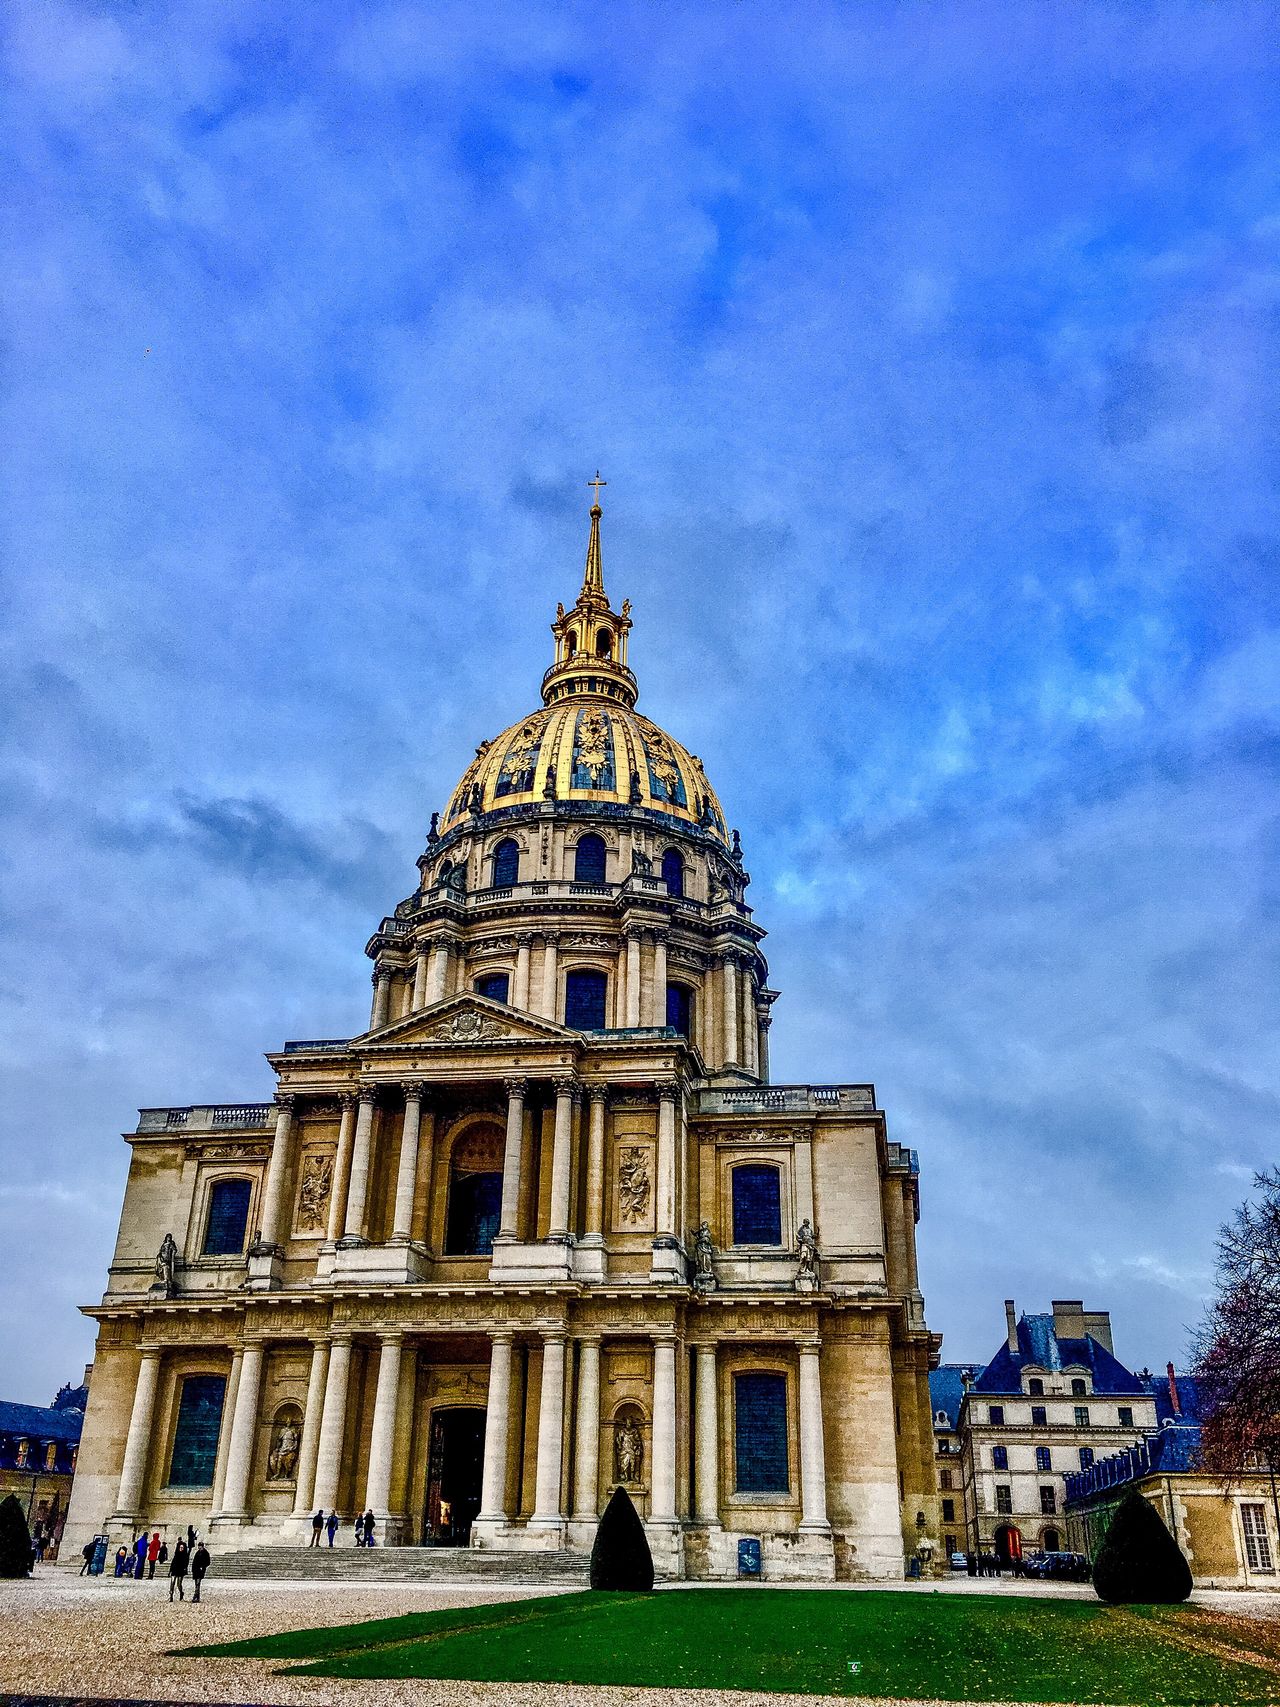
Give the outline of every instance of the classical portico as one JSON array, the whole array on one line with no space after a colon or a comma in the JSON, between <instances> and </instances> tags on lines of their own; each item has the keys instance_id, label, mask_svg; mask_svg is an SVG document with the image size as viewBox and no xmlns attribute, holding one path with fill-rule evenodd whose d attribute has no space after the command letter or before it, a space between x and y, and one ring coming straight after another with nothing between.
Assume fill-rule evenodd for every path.
<instances>
[{"instance_id":1,"label":"classical portico","mask_svg":"<svg viewBox=\"0 0 1280 1707\"><path fill-rule=\"evenodd\" d=\"M587 1552L611 1490L625 1486L645 1521L660 1572L732 1577L741 1538L761 1540L767 1576L893 1578L935 1513L927 1371L938 1350L925 1325L914 1260L919 1181L914 1154L891 1141L870 1084L773 1085L767 1043L774 1000L741 847L697 757L635 710L628 604L615 612L604 591L597 503L578 603L557 612L541 707L482 745L429 830L414 888L368 940L372 979L367 1028L350 1037L289 1042L271 1055L273 1102L142 1110L115 1256L97 1317L100 1341L70 1520L76 1533L191 1522L225 1548L306 1540L314 1511L373 1512L383 1545Z\"/></svg>"}]
</instances>

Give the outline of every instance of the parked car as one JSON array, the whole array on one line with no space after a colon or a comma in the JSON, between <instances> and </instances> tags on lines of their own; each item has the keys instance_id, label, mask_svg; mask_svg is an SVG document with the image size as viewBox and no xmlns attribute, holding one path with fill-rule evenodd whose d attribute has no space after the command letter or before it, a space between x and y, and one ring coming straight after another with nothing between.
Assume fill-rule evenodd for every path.
<instances>
[{"instance_id":1,"label":"parked car","mask_svg":"<svg viewBox=\"0 0 1280 1707\"><path fill-rule=\"evenodd\" d=\"M950 1555L949 1562L951 1571L966 1571L968 1564L967 1558L965 1554L961 1552L954 1552Z\"/></svg>"},{"instance_id":2,"label":"parked car","mask_svg":"<svg viewBox=\"0 0 1280 1707\"><path fill-rule=\"evenodd\" d=\"M1063 1551L1029 1554L1024 1561L1024 1574L1046 1580L1073 1581L1089 1581L1091 1573L1089 1563L1084 1555Z\"/></svg>"}]
</instances>

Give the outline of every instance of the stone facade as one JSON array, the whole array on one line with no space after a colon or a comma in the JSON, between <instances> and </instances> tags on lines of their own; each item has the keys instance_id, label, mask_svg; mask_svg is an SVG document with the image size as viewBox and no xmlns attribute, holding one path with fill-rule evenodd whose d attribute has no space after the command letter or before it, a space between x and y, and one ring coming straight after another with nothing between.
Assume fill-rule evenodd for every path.
<instances>
[{"instance_id":1,"label":"stone facade","mask_svg":"<svg viewBox=\"0 0 1280 1707\"><path fill-rule=\"evenodd\" d=\"M740 1537L761 1539L766 1576L895 1578L923 1530L938 1534L928 1377L939 1347L926 1328L914 1257L919 1183L915 1155L890 1141L870 1084L772 1085L767 1038L773 1000L741 852L698 760L635 711L627 606L614 613L602 589L597 504L579 603L558 615L543 707L482 747L428 836L415 891L374 933L371 1026L357 1038L291 1043L268 1057L279 1081L274 1103L143 1110L105 1297L69 1535L192 1522L224 1547L304 1537L314 1509L375 1512L385 1542L528 1550L590 1547L598 1511L620 1481L642 1511L660 1572L733 1576Z\"/></svg>"}]
</instances>

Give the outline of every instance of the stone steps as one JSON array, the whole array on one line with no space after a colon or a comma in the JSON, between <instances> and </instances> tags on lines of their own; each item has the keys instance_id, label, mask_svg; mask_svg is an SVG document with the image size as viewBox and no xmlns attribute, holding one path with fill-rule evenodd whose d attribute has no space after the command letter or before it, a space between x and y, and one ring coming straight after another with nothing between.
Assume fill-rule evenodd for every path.
<instances>
[{"instance_id":1,"label":"stone steps","mask_svg":"<svg viewBox=\"0 0 1280 1707\"><path fill-rule=\"evenodd\" d=\"M330 1582L392 1582L458 1584L513 1584L577 1588L589 1585L589 1556L564 1552L531 1552L460 1548L395 1547L366 1549L350 1546L332 1549L293 1544L260 1546L214 1556L210 1574L224 1580L274 1580Z\"/></svg>"}]
</instances>

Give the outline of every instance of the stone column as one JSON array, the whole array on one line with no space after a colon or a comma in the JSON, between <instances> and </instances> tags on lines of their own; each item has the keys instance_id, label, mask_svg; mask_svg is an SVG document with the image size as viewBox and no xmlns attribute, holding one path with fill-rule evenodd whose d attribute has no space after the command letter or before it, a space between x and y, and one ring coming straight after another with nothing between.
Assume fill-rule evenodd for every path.
<instances>
[{"instance_id":1,"label":"stone column","mask_svg":"<svg viewBox=\"0 0 1280 1707\"><path fill-rule=\"evenodd\" d=\"M421 1081L410 1081L403 1086L406 1102L398 1166L393 1217L392 1240L399 1243L408 1243L412 1235L413 1212L417 1185L421 1115L424 1086Z\"/></svg>"},{"instance_id":2,"label":"stone column","mask_svg":"<svg viewBox=\"0 0 1280 1707\"><path fill-rule=\"evenodd\" d=\"M820 1339L802 1340L799 1346L799 1371L800 1459L802 1510L800 1529L825 1533L829 1530L827 1515L825 1461L820 1369Z\"/></svg>"},{"instance_id":3,"label":"stone column","mask_svg":"<svg viewBox=\"0 0 1280 1707\"><path fill-rule=\"evenodd\" d=\"M604 1085L590 1085L587 1090L589 1106L584 1232L586 1239L597 1240L602 1237L605 1155L604 1137L607 1090Z\"/></svg>"},{"instance_id":4,"label":"stone column","mask_svg":"<svg viewBox=\"0 0 1280 1707\"><path fill-rule=\"evenodd\" d=\"M738 1041L737 1037L739 1014L736 956L731 952L727 952L722 961L722 974L723 1056L724 1064L737 1064L739 1056Z\"/></svg>"},{"instance_id":5,"label":"stone column","mask_svg":"<svg viewBox=\"0 0 1280 1707\"><path fill-rule=\"evenodd\" d=\"M372 1156L372 1132L376 1094L373 1086L362 1086L358 1093L358 1108L354 1138L350 1181L348 1191L342 1244L365 1244L364 1225Z\"/></svg>"},{"instance_id":6,"label":"stone column","mask_svg":"<svg viewBox=\"0 0 1280 1707\"><path fill-rule=\"evenodd\" d=\"M429 947L424 946L419 949L416 958L412 1002L413 1009L420 1009L426 1005L430 954Z\"/></svg>"},{"instance_id":7,"label":"stone column","mask_svg":"<svg viewBox=\"0 0 1280 1707\"><path fill-rule=\"evenodd\" d=\"M311 1511L329 1357L329 1343L326 1338L314 1343L299 1454L295 1488L294 1517L306 1517Z\"/></svg>"},{"instance_id":8,"label":"stone column","mask_svg":"<svg viewBox=\"0 0 1280 1707\"><path fill-rule=\"evenodd\" d=\"M229 1449L222 1515L242 1520L249 1516L247 1505L254 1446L256 1440L263 1357L263 1347L261 1341L249 1340L244 1347Z\"/></svg>"},{"instance_id":9,"label":"stone column","mask_svg":"<svg viewBox=\"0 0 1280 1707\"><path fill-rule=\"evenodd\" d=\"M223 1409L220 1425L213 1486L211 1492L210 1508L212 1515L216 1517L222 1509L232 1422L234 1414L242 1363L242 1349L237 1345L233 1351L231 1368L224 1394Z\"/></svg>"},{"instance_id":10,"label":"stone column","mask_svg":"<svg viewBox=\"0 0 1280 1707\"><path fill-rule=\"evenodd\" d=\"M400 1332L387 1332L382 1335L370 1444L369 1466L366 1493L366 1506L373 1510L382 1527L385 1545L389 1538L387 1533L389 1497L392 1474L402 1358L403 1336Z\"/></svg>"},{"instance_id":11,"label":"stone column","mask_svg":"<svg viewBox=\"0 0 1280 1707\"><path fill-rule=\"evenodd\" d=\"M503 1524L508 1521L507 1498L508 1465L510 1438L513 1343L511 1331L497 1330L491 1333L491 1359L487 1400L481 1498L481 1506L476 1518L476 1523Z\"/></svg>"},{"instance_id":12,"label":"stone column","mask_svg":"<svg viewBox=\"0 0 1280 1707\"><path fill-rule=\"evenodd\" d=\"M750 967L744 965L742 977L742 1064L748 1073L757 1074L757 1039L755 985Z\"/></svg>"},{"instance_id":13,"label":"stone column","mask_svg":"<svg viewBox=\"0 0 1280 1707\"><path fill-rule=\"evenodd\" d=\"M569 1231L570 1193L572 1161L572 1124L573 1108L579 1094L577 1080L570 1078L555 1080L556 1105L552 1159L550 1206L548 1237L552 1239L564 1239Z\"/></svg>"},{"instance_id":14,"label":"stone column","mask_svg":"<svg viewBox=\"0 0 1280 1707\"><path fill-rule=\"evenodd\" d=\"M556 932L546 932L544 936L544 955L542 981L541 1013L545 1017L553 1020L557 1019L557 970L558 936Z\"/></svg>"},{"instance_id":15,"label":"stone column","mask_svg":"<svg viewBox=\"0 0 1280 1707\"><path fill-rule=\"evenodd\" d=\"M666 1026L667 958L667 932L658 929L654 934L653 976L651 995L650 1024L654 1026Z\"/></svg>"},{"instance_id":16,"label":"stone column","mask_svg":"<svg viewBox=\"0 0 1280 1707\"><path fill-rule=\"evenodd\" d=\"M336 1506L342 1465L351 1354L351 1336L346 1333L334 1333L331 1342L318 1447L313 1498L318 1506L330 1511Z\"/></svg>"},{"instance_id":17,"label":"stone column","mask_svg":"<svg viewBox=\"0 0 1280 1707\"><path fill-rule=\"evenodd\" d=\"M281 1254L280 1241L285 1185L288 1176L294 1113L297 1097L289 1093L277 1093L276 1101L278 1109L274 1136L264 1191L259 1236L254 1245L255 1254Z\"/></svg>"},{"instance_id":18,"label":"stone column","mask_svg":"<svg viewBox=\"0 0 1280 1707\"><path fill-rule=\"evenodd\" d=\"M381 967L376 969L373 975L374 991L370 1030L376 1030L385 1025L388 1019L391 975L387 969Z\"/></svg>"},{"instance_id":19,"label":"stone column","mask_svg":"<svg viewBox=\"0 0 1280 1707\"><path fill-rule=\"evenodd\" d=\"M524 1012L529 1010L529 1001L531 934L526 932L517 934L517 950L512 1001L513 1005Z\"/></svg>"},{"instance_id":20,"label":"stone column","mask_svg":"<svg viewBox=\"0 0 1280 1707\"><path fill-rule=\"evenodd\" d=\"M600 1376L600 1339L596 1336L585 1336L579 1339L579 1361L577 1403L575 1426L575 1461L573 1518L578 1521L594 1522L599 1514Z\"/></svg>"},{"instance_id":21,"label":"stone column","mask_svg":"<svg viewBox=\"0 0 1280 1707\"><path fill-rule=\"evenodd\" d=\"M769 1060L769 1045L768 1036L771 1023L771 1015L766 1011L760 1011L758 1016L759 1032L759 1056L758 1075L763 1082L768 1083L770 1075Z\"/></svg>"},{"instance_id":22,"label":"stone column","mask_svg":"<svg viewBox=\"0 0 1280 1707\"><path fill-rule=\"evenodd\" d=\"M437 937L432 944L432 956L428 978L427 1001L429 1005L443 1000L446 992L449 967L450 943L446 937Z\"/></svg>"},{"instance_id":23,"label":"stone column","mask_svg":"<svg viewBox=\"0 0 1280 1707\"><path fill-rule=\"evenodd\" d=\"M160 1348L143 1345L123 1459L116 1509L118 1517L137 1518L145 1480L160 1368Z\"/></svg>"},{"instance_id":24,"label":"stone column","mask_svg":"<svg viewBox=\"0 0 1280 1707\"><path fill-rule=\"evenodd\" d=\"M512 1241L518 1238L521 1201L524 1110L524 1102L529 1082L523 1078L509 1078L504 1083L508 1100L503 1165L499 1239Z\"/></svg>"},{"instance_id":25,"label":"stone column","mask_svg":"<svg viewBox=\"0 0 1280 1707\"><path fill-rule=\"evenodd\" d=\"M343 1092L339 1098L341 1116L333 1178L331 1185L326 1234L326 1241L332 1245L342 1236L351 1168L353 1135L355 1126L356 1096L350 1092Z\"/></svg>"},{"instance_id":26,"label":"stone column","mask_svg":"<svg viewBox=\"0 0 1280 1707\"><path fill-rule=\"evenodd\" d=\"M695 1464L695 1519L699 1524L719 1525L719 1424L717 1354L715 1343L699 1343L696 1347Z\"/></svg>"},{"instance_id":27,"label":"stone column","mask_svg":"<svg viewBox=\"0 0 1280 1707\"><path fill-rule=\"evenodd\" d=\"M626 930L626 1027L637 1028L641 1023L641 1004L642 982L641 959L641 937L638 929L631 927Z\"/></svg>"},{"instance_id":28,"label":"stone column","mask_svg":"<svg viewBox=\"0 0 1280 1707\"><path fill-rule=\"evenodd\" d=\"M681 1086L675 1081L662 1081L657 1087L659 1106L655 1203L655 1225L657 1236L675 1236L676 1108Z\"/></svg>"},{"instance_id":29,"label":"stone column","mask_svg":"<svg viewBox=\"0 0 1280 1707\"><path fill-rule=\"evenodd\" d=\"M676 1520L675 1498L676 1476L676 1344L674 1335L656 1335L654 1340L652 1447L650 1521L657 1523L674 1524Z\"/></svg>"},{"instance_id":30,"label":"stone column","mask_svg":"<svg viewBox=\"0 0 1280 1707\"><path fill-rule=\"evenodd\" d=\"M535 1509L527 1527L562 1529L564 1520L561 1504L561 1489L563 1449L565 1362L565 1335L557 1331L544 1334L542 1377L540 1395L535 1490Z\"/></svg>"}]
</instances>

